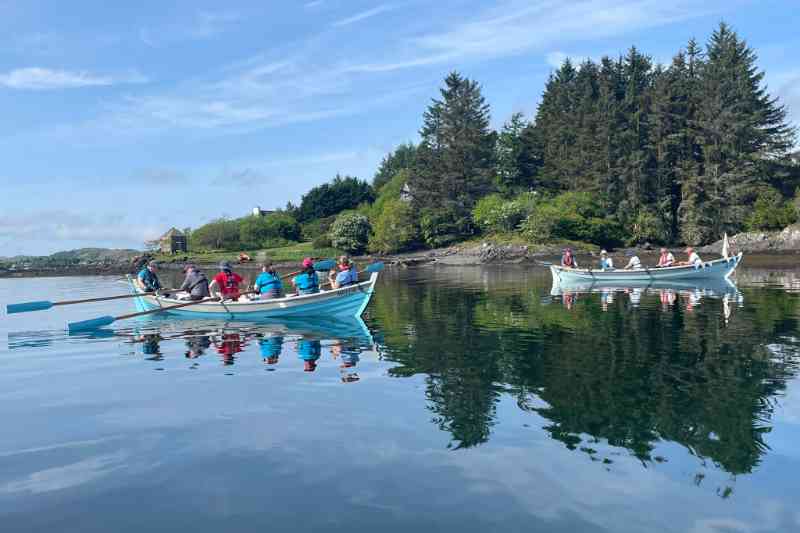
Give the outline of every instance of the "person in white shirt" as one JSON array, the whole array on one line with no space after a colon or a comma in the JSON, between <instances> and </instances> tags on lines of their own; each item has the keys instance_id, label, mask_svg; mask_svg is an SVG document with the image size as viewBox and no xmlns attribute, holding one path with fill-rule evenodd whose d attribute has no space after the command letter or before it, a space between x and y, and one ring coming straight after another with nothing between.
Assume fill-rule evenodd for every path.
<instances>
[{"instance_id":1,"label":"person in white shirt","mask_svg":"<svg viewBox=\"0 0 800 533\"><path fill-rule=\"evenodd\" d=\"M702 261L698 254L694 250L692 247L687 247L685 251L688 257L687 261L680 264L693 266L697 267L702 266Z\"/></svg>"},{"instance_id":2,"label":"person in white shirt","mask_svg":"<svg viewBox=\"0 0 800 533\"><path fill-rule=\"evenodd\" d=\"M629 252L630 256L629 263L623 268L626 270L637 269L641 269L641 262L635 252Z\"/></svg>"},{"instance_id":3,"label":"person in white shirt","mask_svg":"<svg viewBox=\"0 0 800 533\"><path fill-rule=\"evenodd\" d=\"M601 270L613 270L614 268L613 261L611 257L609 257L607 251L603 249L600 253L600 259L599 266Z\"/></svg>"}]
</instances>

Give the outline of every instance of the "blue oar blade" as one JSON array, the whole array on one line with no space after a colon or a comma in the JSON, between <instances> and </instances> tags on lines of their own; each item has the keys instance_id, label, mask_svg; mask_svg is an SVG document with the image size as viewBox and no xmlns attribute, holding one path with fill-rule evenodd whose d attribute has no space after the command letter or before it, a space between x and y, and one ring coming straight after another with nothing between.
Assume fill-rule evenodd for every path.
<instances>
[{"instance_id":1,"label":"blue oar blade","mask_svg":"<svg viewBox=\"0 0 800 533\"><path fill-rule=\"evenodd\" d=\"M383 270L384 268L384 263L382 262L377 262L371 264L366 267L364 271L370 273L379 272Z\"/></svg>"},{"instance_id":2,"label":"blue oar blade","mask_svg":"<svg viewBox=\"0 0 800 533\"><path fill-rule=\"evenodd\" d=\"M317 271L325 271L333 269L336 265L335 261L331 259L314 262L314 269Z\"/></svg>"},{"instance_id":3,"label":"blue oar blade","mask_svg":"<svg viewBox=\"0 0 800 533\"><path fill-rule=\"evenodd\" d=\"M30 302L26 302L15 304L7 304L7 314L20 313L33 311L46 310L53 307L53 303L49 301L34 301Z\"/></svg>"},{"instance_id":4,"label":"blue oar blade","mask_svg":"<svg viewBox=\"0 0 800 533\"><path fill-rule=\"evenodd\" d=\"M95 329L112 324L116 319L112 316L104 316L83 321L68 323L68 331L70 332L83 331Z\"/></svg>"}]
</instances>

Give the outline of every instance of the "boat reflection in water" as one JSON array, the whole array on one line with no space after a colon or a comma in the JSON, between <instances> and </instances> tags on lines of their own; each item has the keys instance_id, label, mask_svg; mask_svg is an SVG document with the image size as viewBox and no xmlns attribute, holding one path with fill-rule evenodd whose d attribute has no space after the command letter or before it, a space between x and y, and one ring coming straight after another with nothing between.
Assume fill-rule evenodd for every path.
<instances>
[{"instance_id":1,"label":"boat reflection in water","mask_svg":"<svg viewBox=\"0 0 800 533\"><path fill-rule=\"evenodd\" d=\"M706 298L722 300L725 321L730 318L732 305L742 306L743 296L733 281L729 279L703 280L698 279L675 282L602 282L562 282L553 284L550 293L553 299L560 299L564 307L571 310L581 295L600 294L601 310L606 311L618 300L625 302L632 308L639 307L644 296L657 295L663 310L668 310L681 302L687 311L691 312Z\"/></svg>"},{"instance_id":2,"label":"boat reflection in water","mask_svg":"<svg viewBox=\"0 0 800 533\"><path fill-rule=\"evenodd\" d=\"M181 353L185 359L194 360L190 368L199 368L198 360L209 352L217 354L223 366L234 366L239 357L245 357L251 346L257 346L262 361L268 371L274 371L281 360L281 355L290 350L296 354L305 372L315 372L324 349L328 347L331 358L339 367L342 382L351 383L360 379L354 369L362 352L377 349L369 329L360 317L330 319L322 318L300 319L296 318L228 321L212 320L177 320L173 317L152 317L137 322L135 327L70 334L62 331L30 331L9 334L8 349L39 348L60 343L76 343L115 339L123 340L123 346L135 346L133 350L128 349L126 353L138 355L148 361L163 361L172 354ZM175 350L175 341L181 341L180 350Z\"/></svg>"}]
</instances>

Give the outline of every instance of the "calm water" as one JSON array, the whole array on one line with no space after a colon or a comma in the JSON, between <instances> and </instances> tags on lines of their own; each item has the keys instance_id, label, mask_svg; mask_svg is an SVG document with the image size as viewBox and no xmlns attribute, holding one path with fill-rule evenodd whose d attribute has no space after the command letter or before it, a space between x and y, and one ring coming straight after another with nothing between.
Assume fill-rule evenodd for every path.
<instances>
[{"instance_id":1,"label":"calm water","mask_svg":"<svg viewBox=\"0 0 800 533\"><path fill-rule=\"evenodd\" d=\"M62 307L50 311L0 317L0 530L4 532L51 531L230 531L475 531L644 532L800 531L800 293L800 271L745 267L738 274L737 287L718 287L577 292L551 291L549 272L539 268L426 268L385 272L363 323L322 321L255 323L150 319L123 322L94 335L67 336L65 322L130 311L130 301ZM127 289L112 277L0 280L0 304L28 300L116 294Z\"/></svg>"}]
</instances>

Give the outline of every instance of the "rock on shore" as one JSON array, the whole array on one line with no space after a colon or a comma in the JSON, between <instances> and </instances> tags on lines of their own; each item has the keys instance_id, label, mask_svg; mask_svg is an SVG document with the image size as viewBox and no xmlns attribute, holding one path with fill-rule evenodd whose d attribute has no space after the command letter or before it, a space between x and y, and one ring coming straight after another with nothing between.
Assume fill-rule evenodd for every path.
<instances>
[{"instance_id":1,"label":"rock on shore","mask_svg":"<svg viewBox=\"0 0 800 533\"><path fill-rule=\"evenodd\" d=\"M780 231L770 232L744 232L728 238L732 252L755 253L796 253L800 252L800 224L793 224ZM722 247L722 239L716 242L699 248L699 253L711 253L720 254Z\"/></svg>"}]
</instances>

